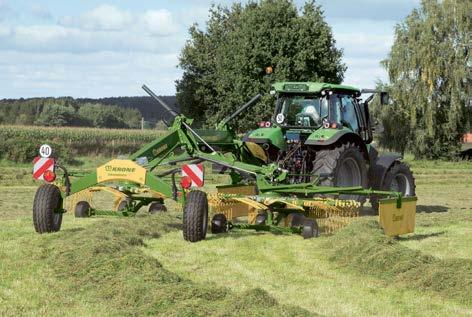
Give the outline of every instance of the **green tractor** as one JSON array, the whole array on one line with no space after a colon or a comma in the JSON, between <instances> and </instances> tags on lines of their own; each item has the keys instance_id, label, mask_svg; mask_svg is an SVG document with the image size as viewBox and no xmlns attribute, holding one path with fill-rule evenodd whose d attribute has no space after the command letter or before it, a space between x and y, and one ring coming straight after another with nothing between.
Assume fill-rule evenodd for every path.
<instances>
[{"instance_id":1,"label":"green tractor","mask_svg":"<svg viewBox=\"0 0 472 317\"><path fill-rule=\"evenodd\" d=\"M381 154L372 146L373 130L368 105L375 95L380 95L382 105L388 104L388 93L372 90L360 90L350 86L310 82L279 82L272 85L270 93L276 96L275 112L271 121L260 123L260 128L246 133L243 139L250 152L264 164L273 163L288 171L288 181L292 183L305 183L319 178L319 185L341 187L358 186L380 190L390 190L400 192L404 196L415 196L415 182L411 170L402 160L401 154ZM374 210L378 211L378 198L372 195L370 201ZM343 198L365 202L364 196L351 196ZM371 94L363 103L361 100L361 94Z\"/></svg>"}]
</instances>

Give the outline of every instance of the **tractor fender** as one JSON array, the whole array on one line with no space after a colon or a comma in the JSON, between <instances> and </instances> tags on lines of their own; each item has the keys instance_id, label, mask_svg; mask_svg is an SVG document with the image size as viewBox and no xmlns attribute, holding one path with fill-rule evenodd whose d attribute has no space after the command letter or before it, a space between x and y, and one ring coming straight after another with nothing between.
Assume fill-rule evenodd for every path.
<instances>
[{"instance_id":1,"label":"tractor fender","mask_svg":"<svg viewBox=\"0 0 472 317\"><path fill-rule=\"evenodd\" d=\"M369 170L369 187L376 189L382 189L382 185L386 174L389 169L394 163L403 159L401 155L393 153L389 154L379 155L372 163Z\"/></svg>"},{"instance_id":2,"label":"tractor fender","mask_svg":"<svg viewBox=\"0 0 472 317\"><path fill-rule=\"evenodd\" d=\"M271 144L279 149L284 150L286 146L284 136L281 128L276 126L272 127L259 128L255 130L250 131L243 136L243 142L250 142L258 144Z\"/></svg>"},{"instance_id":3,"label":"tractor fender","mask_svg":"<svg viewBox=\"0 0 472 317\"><path fill-rule=\"evenodd\" d=\"M370 162L369 152L365 143L360 136L353 132L349 130L338 130L333 133L333 129L321 129L312 134L305 142L305 144L317 147L324 147L332 145L336 143L341 143L352 142L356 144L359 148L363 154L364 158L369 165ZM328 133L323 134L329 138L322 139L323 135L319 135L324 130Z\"/></svg>"}]
</instances>

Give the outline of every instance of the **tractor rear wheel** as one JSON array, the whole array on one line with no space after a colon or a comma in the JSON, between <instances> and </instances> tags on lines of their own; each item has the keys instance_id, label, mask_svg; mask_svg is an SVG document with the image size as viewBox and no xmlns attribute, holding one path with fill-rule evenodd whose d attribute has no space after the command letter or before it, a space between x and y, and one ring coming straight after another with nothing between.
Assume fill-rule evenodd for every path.
<instances>
[{"instance_id":1,"label":"tractor rear wheel","mask_svg":"<svg viewBox=\"0 0 472 317\"><path fill-rule=\"evenodd\" d=\"M319 150L316 154L315 160L313 163L313 168L312 175L320 177L319 186L332 186L343 187L360 186L366 189L368 182L367 167L363 156L359 148L353 143L345 143L333 148ZM340 199L350 199L365 203L365 197L358 195L340 195Z\"/></svg>"},{"instance_id":2,"label":"tractor rear wheel","mask_svg":"<svg viewBox=\"0 0 472 317\"><path fill-rule=\"evenodd\" d=\"M188 193L186 203L183 209L183 234L184 240L192 242L197 242L205 239L207 231L208 219L208 202L206 193L201 191L195 190Z\"/></svg>"},{"instance_id":3,"label":"tractor rear wheel","mask_svg":"<svg viewBox=\"0 0 472 317\"><path fill-rule=\"evenodd\" d=\"M76 204L74 213L76 218L83 218L90 217L90 212L91 208L89 203L86 201L80 201Z\"/></svg>"},{"instance_id":4,"label":"tractor rear wheel","mask_svg":"<svg viewBox=\"0 0 472 317\"><path fill-rule=\"evenodd\" d=\"M41 233L59 232L62 221L62 197L59 188L52 184L43 184L37 190L34 198L33 209L33 221L36 232Z\"/></svg>"},{"instance_id":5,"label":"tractor rear wheel","mask_svg":"<svg viewBox=\"0 0 472 317\"><path fill-rule=\"evenodd\" d=\"M396 161L388 170L385 175L381 190L390 191L396 191L402 193L402 196L406 197L411 196L415 196L415 180L411 171L408 165L400 161ZM379 206L379 202L377 196L373 196L370 200L373 210L378 214Z\"/></svg>"}]
</instances>

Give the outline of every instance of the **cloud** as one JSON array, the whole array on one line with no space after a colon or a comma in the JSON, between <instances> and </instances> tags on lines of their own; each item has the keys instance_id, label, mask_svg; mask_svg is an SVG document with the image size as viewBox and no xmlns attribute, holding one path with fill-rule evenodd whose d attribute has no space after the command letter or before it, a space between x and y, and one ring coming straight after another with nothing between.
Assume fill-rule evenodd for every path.
<instances>
[{"instance_id":1,"label":"cloud","mask_svg":"<svg viewBox=\"0 0 472 317\"><path fill-rule=\"evenodd\" d=\"M144 32L151 35L162 36L176 34L179 30L179 26L173 17L172 13L166 9L154 10L150 10L140 13L133 13L123 10L111 5L101 5L78 17L68 16L60 17L59 24L66 27L72 27L86 30L101 31L121 31L132 30L136 32Z\"/></svg>"},{"instance_id":2,"label":"cloud","mask_svg":"<svg viewBox=\"0 0 472 317\"><path fill-rule=\"evenodd\" d=\"M369 58L363 58L358 57L354 58L345 58L344 61L347 64L348 68L345 74L344 83L352 85L361 88L375 88L375 84L377 80L387 81L388 77L387 73L385 69L379 65L379 61Z\"/></svg>"},{"instance_id":3,"label":"cloud","mask_svg":"<svg viewBox=\"0 0 472 317\"><path fill-rule=\"evenodd\" d=\"M50 96L97 97L127 95L145 95L140 87L144 82L159 94L175 94L175 80L181 77L181 72L175 68L178 58L177 54L169 54L110 52L101 52L77 54L69 53L43 53L31 54L26 52L8 51L0 51L0 98L12 98L42 96Z\"/></svg>"},{"instance_id":4,"label":"cloud","mask_svg":"<svg viewBox=\"0 0 472 317\"><path fill-rule=\"evenodd\" d=\"M156 35L169 35L178 32L179 28L174 20L170 11L164 9L162 10L151 10L144 13L143 17L143 21L145 22L147 29L151 34Z\"/></svg>"},{"instance_id":5,"label":"cloud","mask_svg":"<svg viewBox=\"0 0 472 317\"><path fill-rule=\"evenodd\" d=\"M69 16L61 17L58 23L65 26L71 26L91 30L104 30L115 31L124 29L131 26L134 21L134 18L132 14L128 12L111 5L101 5L78 17Z\"/></svg>"},{"instance_id":6,"label":"cloud","mask_svg":"<svg viewBox=\"0 0 472 317\"><path fill-rule=\"evenodd\" d=\"M47 7L36 3L31 5L31 12L34 16L44 20L51 20L53 17L51 13Z\"/></svg>"},{"instance_id":7,"label":"cloud","mask_svg":"<svg viewBox=\"0 0 472 317\"><path fill-rule=\"evenodd\" d=\"M16 15L16 13L11 7L8 1L6 0L0 0L0 22L4 21Z\"/></svg>"},{"instance_id":8,"label":"cloud","mask_svg":"<svg viewBox=\"0 0 472 317\"><path fill-rule=\"evenodd\" d=\"M122 51L127 52L131 51L164 53L179 51L185 42L184 26L177 23L170 11L164 9L160 10L151 10L135 13L123 10L111 5L101 5L78 16L64 16L59 19L58 24L6 26L0 23L0 49L36 52L71 52L75 53L84 52L115 51ZM49 16L47 8L40 6L33 6L34 11L45 18Z\"/></svg>"},{"instance_id":9,"label":"cloud","mask_svg":"<svg viewBox=\"0 0 472 317\"><path fill-rule=\"evenodd\" d=\"M344 0L322 0L317 2L317 4L321 4L326 16L334 18L340 18L380 20L392 20L397 21L406 17L414 7L419 6L420 0L397 0L393 1L365 0L348 1Z\"/></svg>"},{"instance_id":10,"label":"cloud","mask_svg":"<svg viewBox=\"0 0 472 317\"><path fill-rule=\"evenodd\" d=\"M162 36L158 39L154 36L148 33L141 33L133 30L119 31L102 31L88 30L72 27L66 27L59 25L33 25L31 26L20 26L10 29L0 27L0 49L7 50L14 50L36 52L64 52L81 53L105 51L140 52L146 52L165 53L178 51L185 42L185 35Z\"/></svg>"},{"instance_id":11,"label":"cloud","mask_svg":"<svg viewBox=\"0 0 472 317\"><path fill-rule=\"evenodd\" d=\"M8 27L10 26L0 24L0 40L3 37L7 37L11 35L12 31L11 27Z\"/></svg>"}]
</instances>

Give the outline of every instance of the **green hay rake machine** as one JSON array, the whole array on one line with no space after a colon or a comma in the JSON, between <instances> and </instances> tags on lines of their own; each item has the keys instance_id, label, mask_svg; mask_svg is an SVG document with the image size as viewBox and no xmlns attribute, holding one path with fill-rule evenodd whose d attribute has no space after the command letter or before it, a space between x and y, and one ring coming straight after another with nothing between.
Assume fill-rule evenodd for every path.
<instances>
[{"instance_id":1,"label":"green hay rake machine","mask_svg":"<svg viewBox=\"0 0 472 317\"><path fill-rule=\"evenodd\" d=\"M126 159L113 159L88 174L75 174L70 172L55 159L50 158L51 150L47 145L40 149L41 157L35 159L34 176L47 182L38 188L34 199L33 212L34 227L38 233L60 231L63 212L74 209L76 218L96 215L134 215L144 206L148 206L151 213L165 211L165 199L172 199L183 205L183 235L185 240L193 242L205 239L208 227L215 235L235 228L300 234L305 238L317 237L320 232L333 232L361 214L363 204L368 197L379 214L379 221L388 236L414 232L416 201L411 173L398 156L379 156L370 144L371 132L367 104L372 97L362 104L359 98L361 91L348 86L314 83L275 83L272 88L277 97L276 112L272 121L260 123L260 128L250 132L240 140L228 124L243 111L257 102L262 96L257 95L231 115L226 118L213 130L194 130L191 126L192 120L174 111L147 87L142 87L174 117L167 134L146 145ZM217 186L215 191L201 190L204 184L204 162L231 176L231 184ZM107 191L115 196L115 211L105 211L92 206L91 197L98 191Z\"/></svg>"}]
</instances>

